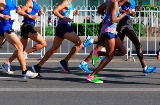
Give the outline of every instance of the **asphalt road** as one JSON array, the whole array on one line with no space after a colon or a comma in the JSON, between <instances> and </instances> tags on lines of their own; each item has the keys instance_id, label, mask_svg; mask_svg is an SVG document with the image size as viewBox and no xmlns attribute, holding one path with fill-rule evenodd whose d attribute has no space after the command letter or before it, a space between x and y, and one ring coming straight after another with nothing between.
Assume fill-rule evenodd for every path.
<instances>
[{"instance_id":1,"label":"asphalt road","mask_svg":"<svg viewBox=\"0 0 160 105\"><path fill-rule=\"evenodd\" d=\"M69 66L72 73L67 73L63 72L57 63L60 59L51 59L45 63L42 69L42 73L43 79L30 79L24 80L21 76L21 72L19 64L16 61L12 63L12 70L14 71L14 75L9 75L5 74L1 69L0 74L0 105L59 105L98 105L96 104L103 105L159 105L160 87L160 69L159 61L146 59L146 63L151 66L157 66L158 70L154 73L146 76L142 73L142 69L137 59L136 62L125 61L121 59L114 59L105 68L99 73L99 77L105 82L102 84L94 84L87 81L86 78L87 74L85 73L77 66L82 59L82 58L77 59L73 59L69 62ZM36 64L39 60L31 59L27 59L27 68L30 69L32 65ZM90 70L94 70L94 67L89 63ZM2 59L0 62L3 63Z\"/></svg>"}]
</instances>

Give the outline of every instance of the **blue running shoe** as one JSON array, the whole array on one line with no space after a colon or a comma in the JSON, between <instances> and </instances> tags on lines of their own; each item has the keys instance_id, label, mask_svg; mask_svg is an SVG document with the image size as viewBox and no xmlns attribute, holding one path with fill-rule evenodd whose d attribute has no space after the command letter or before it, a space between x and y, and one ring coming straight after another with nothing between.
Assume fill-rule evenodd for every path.
<instances>
[{"instance_id":1,"label":"blue running shoe","mask_svg":"<svg viewBox=\"0 0 160 105\"><path fill-rule=\"evenodd\" d=\"M84 50L86 47L92 44L93 44L93 38L89 36L88 35L85 41L84 41L82 49Z\"/></svg>"},{"instance_id":2,"label":"blue running shoe","mask_svg":"<svg viewBox=\"0 0 160 105\"><path fill-rule=\"evenodd\" d=\"M143 73L146 75L150 73L154 73L157 69L157 67L150 67L148 65L146 70L143 70Z\"/></svg>"},{"instance_id":3,"label":"blue running shoe","mask_svg":"<svg viewBox=\"0 0 160 105\"><path fill-rule=\"evenodd\" d=\"M84 72L88 73L92 72L88 69L88 64L83 64L81 61L79 65L79 66Z\"/></svg>"},{"instance_id":4,"label":"blue running shoe","mask_svg":"<svg viewBox=\"0 0 160 105\"><path fill-rule=\"evenodd\" d=\"M63 71L64 69L64 71L69 73L70 71L68 68L68 62L64 61L66 60L62 60L58 63L62 69Z\"/></svg>"},{"instance_id":5,"label":"blue running shoe","mask_svg":"<svg viewBox=\"0 0 160 105\"><path fill-rule=\"evenodd\" d=\"M99 60L102 61L103 60L103 56L99 56Z\"/></svg>"}]
</instances>

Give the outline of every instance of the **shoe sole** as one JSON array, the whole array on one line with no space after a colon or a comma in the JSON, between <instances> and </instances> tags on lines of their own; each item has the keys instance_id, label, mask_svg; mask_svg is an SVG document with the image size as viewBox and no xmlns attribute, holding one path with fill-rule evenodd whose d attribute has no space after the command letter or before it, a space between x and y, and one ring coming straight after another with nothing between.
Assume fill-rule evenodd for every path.
<instances>
[{"instance_id":1,"label":"shoe sole","mask_svg":"<svg viewBox=\"0 0 160 105\"><path fill-rule=\"evenodd\" d=\"M35 78L39 75L38 74L37 72L34 76L23 76L24 79Z\"/></svg>"},{"instance_id":2,"label":"shoe sole","mask_svg":"<svg viewBox=\"0 0 160 105\"><path fill-rule=\"evenodd\" d=\"M7 72L3 67L1 64L1 67L5 73L10 74L14 74L14 72L12 71Z\"/></svg>"},{"instance_id":3,"label":"shoe sole","mask_svg":"<svg viewBox=\"0 0 160 105\"><path fill-rule=\"evenodd\" d=\"M60 62L58 63L59 65L62 69L64 71L68 73L70 72L63 68L63 67Z\"/></svg>"}]
</instances>

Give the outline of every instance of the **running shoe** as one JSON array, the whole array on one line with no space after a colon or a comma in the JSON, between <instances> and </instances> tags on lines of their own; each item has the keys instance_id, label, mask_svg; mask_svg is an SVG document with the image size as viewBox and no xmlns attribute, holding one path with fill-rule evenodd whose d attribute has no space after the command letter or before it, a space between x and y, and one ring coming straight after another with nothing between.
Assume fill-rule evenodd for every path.
<instances>
[{"instance_id":1,"label":"running shoe","mask_svg":"<svg viewBox=\"0 0 160 105\"><path fill-rule=\"evenodd\" d=\"M157 69L157 67L150 67L148 65L146 70L143 70L143 73L146 75L150 73L154 73Z\"/></svg>"},{"instance_id":2,"label":"running shoe","mask_svg":"<svg viewBox=\"0 0 160 105\"><path fill-rule=\"evenodd\" d=\"M35 77L39 78L42 78L42 75L41 77L40 72L41 68L37 67L37 65L33 65L35 66L32 66L32 70L34 73L38 73L39 74Z\"/></svg>"},{"instance_id":3,"label":"running shoe","mask_svg":"<svg viewBox=\"0 0 160 105\"><path fill-rule=\"evenodd\" d=\"M68 62L64 61L66 60L62 60L58 63L62 69L63 71L64 69L64 71L69 73L70 71L68 68Z\"/></svg>"},{"instance_id":4,"label":"running shoe","mask_svg":"<svg viewBox=\"0 0 160 105\"><path fill-rule=\"evenodd\" d=\"M34 73L28 70L27 70L26 74L22 74L22 76L24 79L31 78L35 78L38 74L39 73Z\"/></svg>"},{"instance_id":5,"label":"running shoe","mask_svg":"<svg viewBox=\"0 0 160 105\"><path fill-rule=\"evenodd\" d=\"M97 61L99 58L97 51L98 52L97 48L96 50L95 48L92 52L92 65L95 66L96 66L97 62Z\"/></svg>"},{"instance_id":6,"label":"running shoe","mask_svg":"<svg viewBox=\"0 0 160 105\"><path fill-rule=\"evenodd\" d=\"M28 55L25 50L23 53L25 59L29 58L28 57Z\"/></svg>"},{"instance_id":7,"label":"running shoe","mask_svg":"<svg viewBox=\"0 0 160 105\"><path fill-rule=\"evenodd\" d=\"M11 68L10 64L5 63L1 65L1 68L8 74L13 74L14 72L10 70L10 66Z\"/></svg>"},{"instance_id":8,"label":"running shoe","mask_svg":"<svg viewBox=\"0 0 160 105\"><path fill-rule=\"evenodd\" d=\"M80 62L79 66L84 72L88 73L92 72L88 69L88 64L87 63L85 64L82 62Z\"/></svg>"},{"instance_id":9,"label":"running shoe","mask_svg":"<svg viewBox=\"0 0 160 105\"><path fill-rule=\"evenodd\" d=\"M99 60L102 61L103 60L103 56L99 56Z\"/></svg>"},{"instance_id":10,"label":"running shoe","mask_svg":"<svg viewBox=\"0 0 160 105\"><path fill-rule=\"evenodd\" d=\"M82 49L85 50L86 47L92 44L93 44L93 38L89 36L88 35L85 41L84 41Z\"/></svg>"},{"instance_id":11,"label":"running shoe","mask_svg":"<svg viewBox=\"0 0 160 105\"><path fill-rule=\"evenodd\" d=\"M103 83L103 81L98 78L97 75L93 75L89 74L87 77L87 80L94 83Z\"/></svg>"}]
</instances>

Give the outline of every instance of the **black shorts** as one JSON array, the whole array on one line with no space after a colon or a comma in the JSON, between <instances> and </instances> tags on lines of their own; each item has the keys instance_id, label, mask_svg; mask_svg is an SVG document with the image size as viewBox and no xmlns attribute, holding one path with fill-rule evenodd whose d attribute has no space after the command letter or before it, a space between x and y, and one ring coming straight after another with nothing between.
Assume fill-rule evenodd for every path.
<instances>
[{"instance_id":1,"label":"black shorts","mask_svg":"<svg viewBox=\"0 0 160 105\"><path fill-rule=\"evenodd\" d=\"M55 36L57 36L61 38L63 38L66 32L70 32L69 33L74 31L71 29L73 28L70 28L72 27L67 24L58 24L56 28Z\"/></svg>"},{"instance_id":2,"label":"black shorts","mask_svg":"<svg viewBox=\"0 0 160 105\"><path fill-rule=\"evenodd\" d=\"M125 18L121 20L120 20L117 26L117 31L118 33L122 33L122 31L126 28L130 29L128 30L133 30L134 31L132 24L132 20L131 19L127 19Z\"/></svg>"},{"instance_id":3,"label":"black shorts","mask_svg":"<svg viewBox=\"0 0 160 105\"><path fill-rule=\"evenodd\" d=\"M28 34L30 33L34 34L38 32L35 30L33 25L26 23L24 23L21 28L21 35L19 35L25 39L28 39Z\"/></svg>"}]
</instances>

